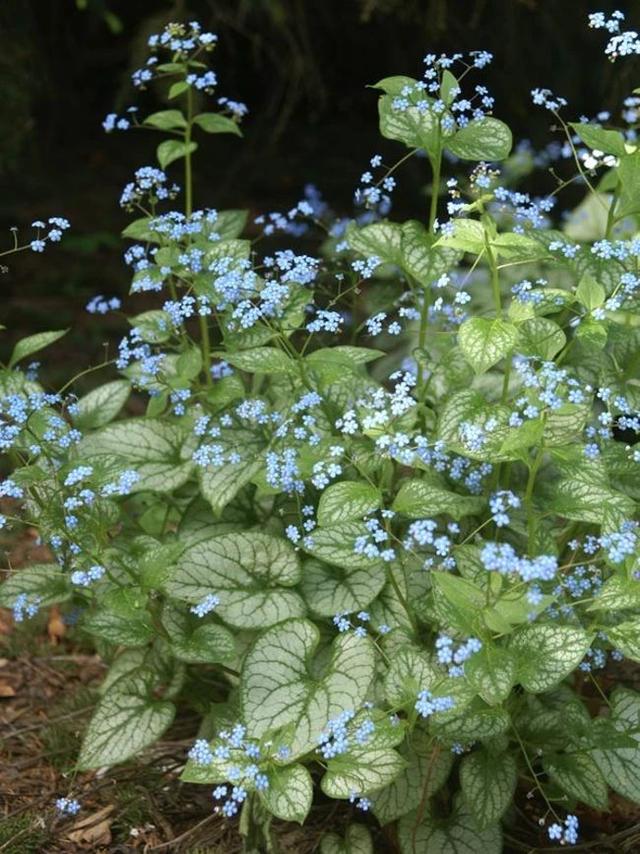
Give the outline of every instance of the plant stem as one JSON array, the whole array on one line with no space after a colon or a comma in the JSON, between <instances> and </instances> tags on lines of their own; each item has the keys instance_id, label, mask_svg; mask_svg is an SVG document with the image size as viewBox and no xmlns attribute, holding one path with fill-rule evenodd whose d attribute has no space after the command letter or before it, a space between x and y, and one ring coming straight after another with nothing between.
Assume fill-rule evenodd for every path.
<instances>
[{"instance_id":1,"label":"plant stem","mask_svg":"<svg viewBox=\"0 0 640 854\"><path fill-rule=\"evenodd\" d=\"M607 216L605 235L605 239L609 239L611 235L611 232L616 221L614 212L617 204L619 183L617 184L613 194Z\"/></svg>"},{"instance_id":2,"label":"plant stem","mask_svg":"<svg viewBox=\"0 0 640 854\"><path fill-rule=\"evenodd\" d=\"M530 469L525 494L524 502L527 514L528 548L530 554L533 547L534 528L533 507L532 500L536 477L542 461L544 452L541 445Z\"/></svg>"},{"instance_id":3,"label":"plant stem","mask_svg":"<svg viewBox=\"0 0 640 854\"><path fill-rule=\"evenodd\" d=\"M418 627L408 602L395 577L393 570L393 566L390 566L387 575L387 577L391 584L399 600L403 606L406 612L414 632L417 636Z\"/></svg>"},{"instance_id":4,"label":"plant stem","mask_svg":"<svg viewBox=\"0 0 640 854\"><path fill-rule=\"evenodd\" d=\"M440 183L442 156L441 148L438 146L438 151L436 156L431 161L433 178L430 205L428 229L430 233L433 233L435 221L436 222Z\"/></svg>"},{"instance_id":5,"label":"plant stem","mask_svg":"<svg viewBox=\"0 0 640 854\"><path fill-rule=\"evenodd\" d=\"M499 279L499 273L495 256L491 247L488 234L485 228L485 245L491 276L491 283L496 312L497 317L502 317L502 304Z\"/></svg>"},{"instance_id":6,"label":"plant stem","mask_svg":"<svg viewBox=\"0 0 640 854\"><path fill-rule=\"evenodd\" d=\"M440 146L440 140L438 137L438 146L436 154L430 161L432 169L432 187L429 212L428 229L429 233L433 234L437 214L442 158L442 150ZM428 325L428 312L430 304L430 290L428 286L423 286L418 340L418 348L423 349L425 345ZM426 382L425 367L420 367L418 373L418 386L417 390L418 398L422 402Z\"/></svg>"},{"instance_id":7,"label":"plant stem","mask_svg":"<svg viewBox=\"0 0 640 854\"><path fill-rule=\"evenodd\" d=\"M184 132L185 152L185 212L188 218L192 214L193 208L193 190L192 167L191 150L190 152L193 120L193 98L190 86L187 92L187 125Z\"/></svg>"},{"instance_id":8,"label":"plant stem","mask_svg":"<svg viewBox=\"0 0 640 854\"><path fill-rule=\"evenodd\" d=\"M185 212L187 217L191 216L193 209L193 185L192 158L190 148L192 140L193 118L193 96L191 86L187 91L187 125L184 132L185 154ZM210 369L211 362L209 329L206 316L200 315L199 320L203 369L206 383L211 385L213 380Z\"/></svg>"}]
</instances>

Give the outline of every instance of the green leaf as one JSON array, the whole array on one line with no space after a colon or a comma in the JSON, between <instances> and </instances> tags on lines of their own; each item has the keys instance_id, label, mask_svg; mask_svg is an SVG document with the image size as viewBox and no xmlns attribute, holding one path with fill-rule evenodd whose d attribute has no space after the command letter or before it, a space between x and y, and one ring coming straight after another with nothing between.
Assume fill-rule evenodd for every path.
<instances>
[{"instance_id":1,"label":"green leaf","mask_svg":"<svg viewBox=\"0 0 640 854\"><path fill-rule=\"evenodd\" d=\"M490 242L494 253L503 261L511 263L517 262L522 263L549 258L549 252L535 239L525 235L508 232L496 235Z\"/></svg>"},{"instance_id":2,"label":"green leaf","mask_svg":"<svg viewBox=\"0 0 640 854\"><path fill-rule=\"evenodd\" d=\"M129 323L139 332L141 340L148 343L164 343L170 339L174 331L169 314L162 310L150 310L129 318Z\"/></svg>"},{"instance_id":3,"label":"green leaf","mask_svg":"<svg viewBox=\"0 0 640 854\"><path fill-rule=\"evenodd\" d=\"M417 730L413 733L410 743L402 746L399 753L406 759L406 766L391 784L372 795L374 813L379 822L384 825L399 818L417 807L423 798L427 799L433 796L446 782L453 764L453 757L450 751L432 743L432 739L423 731Z\"/></svg>"},{"instance_id":4,"label":"green leaf","mask_svg":"<svg viewBox=\"0 0 640 854\"><path fill-rule=\"evenodd\" d=\"M154 217L149 216L136 219L123 229L121 233L122 236L136 240L142 240L150 242L158 242L158 235L149 229L149 224Z\"/></svg>"},{"instance_id":5,"label":"green leaf","mask_svg":"<svg viewBox=\"0 0 640 854\"><path fill-rule=\"evenodd\" d=\"M456 628L472 633L486 603L486 594L482 588L468 580L448 572L432 572L431 576L436 610L443 621Z\"/></svg>"},{"instance_id":6,"label":"green leaf","mask_svg":"<svg viewBox=\"0 0 640 854\"><path fill-rule=\"evenodd\" d=\"M83 628L91 634L117 645L132 646L142 646L148 643L153 637L153 627L151 623L150 616L147 611L141 611L127 615L104 608L100 608L99 610L85 618L82 623Z\"/></svg>"},{"instance_id":7,"label":"green leaf","mask_svg":"<svg viewBox=\"0 0 640 854\"><path fill-rule=\"evenodd\" d=\"M390 95L399 95L407 87L411 88L416 86L416 79L405 75L393 75L382 79L376 83L372 84L370 88L379 89Z\"/></svg>"},{"instance_id":8,"label":"green leaf","mask_svg":"<svg viewBox=\"0 0 640 854\"><path fill-rule=\"evenodd\" d=\"M481 749L464 758L460 766L460 784L465 804L474 817L479 829L483 830L500 821L512 800L518 780L518 774L514 758L508 753L494 755L487 750Z\"/></svg>"},{"instance_id":9,"label":"green leaf","mask_svg":"<svg viewBox=\"0 0 640 854\"><path fill-rule=\"evenodd\" d=\"M202 495L208 501L215 516L219 516L224 509L253 478L264 469L264 440L249 429L222 429L221 439L229 452L236 451L240 454L240 462L225 462L222 466L197 467L197 473ZM214 385L215 389L225 380L220 380ZM237 399L234 391L231 400Z\"/></svg>"},{"instance_id":10,"label":"green leaf","mask_svg":"<svg viewBox=\"0 0 640 854\"><path fill-rule=\"evenodd\" d=\"M209 501L215 514L220 514L224 508L240 491L247 484L264 468L264 458L260 456L241 460L239 463L226 463L221 466L213 468L198 468L198 477L203 497ZM251 443L247 448L256 447L261 451L263 445L256 443L255 437L251 436Z\"/></svg>"},{"instance_id":11,"label":"green leaf","mask_svg":"<svg viewBox=\"0 0 640 854\"><path fill-rule=\"evenodd\" d=\"M374 670L373 651L369 640L350 633L339 635L332 644L332 654L324 675L313 678L310 668L320 637L315 625L307 620L295 619L274 626L261 635L247 655L243 668L240 691L242 710L250 738L260 738L266 734L287 727L285 744L291 748L290 759L294 760L314 748L327 723L346 709L358 709L367 695Z\"/></svg>"},{"instance_id":12,"label":"green leaf","mask_svg":"<svg viewBox=\"0 0 640 854\"><path fill-rule=\"evenodd\" d=\"M214 231L218 235L220 240L224 241L237 238L244 230L248 216L248 211L239 209L229 209L231 210L220 211L215 222Z\"/></svg>"},{"instance_id":13,"label":"green leaf","mask_svg":"<svg viewBox=\"0 0 640 854\"><path fill-rule=\"evenodd\" d=\"M229 630L222 626L209 622L202 624L202 620L194 615L186 613L177 608L165 607L162 617L162 623L169 634L171 649L176 658L187 663L203 663L207 664L232 661L235 655L235 645L233 636Z\"/></svg>"},{"instance_id":14,"label":"green leaf","mask_svg":"<svg viewBox=\"0 0 640 854\"><path fill-rule=\"evenodd\" d=\"M269 774L269 787L260 793L260 798L271 814L285 821L295 821L302 825L307 817L313 798L313 783L309 771L299 763L285 768L274 768Z\"/></svg>"},{"instance_id":15,"label":"green leaf","mask_svg":"<svg viewBox=\"0 0 640 854\"><path fill-rule=\"evenodd\" d=\"M435 245L448 247L472 254L476 255L480 255L484 253L486 249L485 242L485 233L482 224L477 220L462 218L453 219L453 234L444 236L439 239Z\"/></svg>"},{"instance_id":16,"label":"green leaf","mask_svg":"<svg viewBox=\"0 0 640 854\"><path fill-rule=\"evenodd\" d=\"M442 674L431 662L427 655L411 647L398 650L391 658L388 671L384 680L384 692L389 705L395 708L405 706L414 707L418 693L424 689L429 690L442 679Z\"/></svg>"},{"instance_id":17,"label":"green leaf","mask_svg":"<svg viewBox=\"0 0 640 854\"><path fill-rule=\"evenodd\" d=\"M508 731L511 723L509 713L504 709L499 707L486 705L480 698L475 698L471 703L462 708L458 708L458 703L449 711L434 716L431 725L433 733L444 739L451 741L470 742L497 737Z\"/></svg>"},{"instance_id":18,"label":"green leaf","mask_svg":"<svg viewBox=\"0 0 640 854\"><path fill-rule=\"evenodd\" d=\"M450 106L460 92L460 86L456 77L447 69L445 69L442 74L442 82L440 88L440 97L447 106Z\"/></svg>"},{"instance_id":19,"label":"green leaf","mask_svg":"<svg viewBox=\"0 0 640 854\"><path fill-rule=\"evenodd\" d=\"M71 598L72 588L68 576L58 564L36 564L13 572L8 575L0 586L0 607L12 608L17 597L22 594L26 595L30 602L39 598L41 607L46 607L50 605L66 601Z\"/></svg>"},{"instance_id":20,"label":"green leaf","mask_svg":"<svg viewBox=\"0 0 640 854\"><path fill-rule=\"evenodd\" d=\"M220 133L230 133L239 136L243 135L237 122L226 116L218 113L202 113L194 117L193 122L206 132L215 134Z\"/></svg>"},{"instance_id":21,"label":"green leaf","mask_svg":"<svg viewBox=\"0 0 640 854\"><path fill-rule=\"evenodd\" d=\"M460 495L428 480L411 479L404 482L394 500L392 507L395 511L416 519L442 513L446 513L456 520L480 512L484 505L484 500L480 497Z\"/></svg>"},{"instance_id":22,"label":"green leaf","mask_svg":"<svg viewBox=\"0 0 640 854\"><path fill-rule=\"evenodd\" d=\"M596 594L595 601L587 607L587 611L601 610L608 613L613 610L640 609L640 582L634 578L623 578L619 576L611 576L604 584Z\"/></svg>"},{"instance_id":23,"label":"green leaf","mask_svg":"<svg viewBox=\"0 0 640 854\"><path fill-rule=\"evenodd\" d=\"M369 830L365 826L351 823L347 828L344 840L337 834L332 832L324 833L321 838L320 843L320 854L373 854L373 847Z\"/></svg>"},{"instance_id":24,"label":"green leaf","mask_svg":"<svg viewBox=\"0 0 640 854\"><path fill-rule=\"evenodd\" d=\"M176 381L181 388L187 381L193 380L202 371L202 355L199 347L192 345L179 354L176 364L177 377Z\"/></svg>"},{"instance_id":25,"label":"green leaf","mask_svg":"<svg viewBox=\"0 0 640 854\"><path fill-rule=\"evenodd\" d=\"M630 689L618 686L611 695L611 720L618 731L631 734L638 744L634 747L595 750L592 755L609 786L624 797L636 803L640 803L640 694Z\"/></svg>"},{"instance_id":26,"label":"green leaf","mask_svg":"<svg viewBox=\"0 0 640 854\"><path fill-rule=\"evenodd\" d=\"M467 807L474 817L479 829L483 830L498 822L512 801L517 782L517 769L515 759L508 752L496 756L484 749L480 749L463 758L460 768L460 779L462 795Z\"/></svg>"},{"instance_id":27,"label":"green leaf","mask_svg":"<svg viewBox=\"0 0 640 854\"><path fill-rule=\"evenodd\" d=\"M408 221L402 225L399 263L404 271L424 286L429 286L440 277L456 265L462 254L456 249L434 245L433 236L428 233L422 224L412 221Z\"/></svg>"},{"instance_id":28,"label":"green leaf","mask_svg":"<svg viewBox=\"0 0 640 854\"><path fill-rule=\"evenodd\" d=\"M496 705L507 699L516 680L516 658L510 651L493 645L487 642L483 646L480 651L474 654L465 664L464 673L469 682L484 700L490 705Z\"/></svg>"},{"instance_id":29,"label":"green leaf","mask_svg":"<svg viewBox=\"0 0 640 854\"><path fill-rule=\"evenodd\" d=\"M163 130L170 130L183 129L187 127L187 123L182 111L175 109L158 111L150 115L145 118L143 124L148 125Z\"/></svg>"},{"instance_id":30,"label":"green leaf","mask_svg":"<svg viewBox=\"0 0 640 854\"><path fill-rule=\"evenodd\" d=\"M381 221L358 228L351 226L347 233L347 238L350 248L354 251L366 257L379 257L381 262L400 265L402 261L401 243L402 239L402 227L395 223Z\"/></svg>"},{"instance_id":31,"label":"green leaf","mask_svg":"<svg viewBox=\"0 0 640 854\"><path fill-rule=\"evenodd\" d=\"M65 335L68 331L68 329L38 333L22 339L16 343L9 361L10 368L20 361L47 347Z\"/></svg>"},{"instance_id":32,"label":"green leaf","mask_svg":"<svg viewBox=\"0 0 640 854\"><path fill-rule=\"evenodd\" d=\"M383 137L402 142L409 148L421 148L431 155L435 155L439 149L440 125L440 119L432 110L422 110L413 105L401 110L395 109L393 105L394 97L390 95L382 95L378 103L380 132Z\"/></svg>"},{"instance_id":33,"label":"green leaf","mask_svg":"<svg viewBox=\"0 0 640 854\"><path fill-rule=\"evenodd\" d=\"M333 525L329 528L318 528L314 530L310 538L311 542L304 545L305 551L317 558L333 565L347 569L365 569L380 563L377 559L368 556L354 551L354 543L358 537L368 533L364 524L353 522L347 522Z\"/></svg>"},{"instance_id":34,"label":"green leaf","mask_svg":"<svg viewBox=\"0 0 640 854\"><path fill-rule=\"evenodd\" d=\"M569 796L597 809L606 810L608 806L608 789L607 784L594 759L585 753L566 753L546 757L544 761L544 769L550 776Z\"/></svg>"},{"instance_id":35,"label":"green leaf","mask_svg":"<svg viewBox=\"0 0 640 854\"><path fill-rule=\"evenodd\" d=\"M440 407L440 413L437 436L466 456L483 461L496 459L498 450L504 440L509 435L508 420L510 410L495 403L489 404L482 395L472 389L466 389L451 394ZM480 451L474 451L462 442L460 435L460 427L463 421L484 425L490 418L494 424L493 428L486 436L485 443Z\"/></svg>"},{"instance_id":36,"label":"green leaf","mask_svg":"<svg viewBox=\"0 0 640 854\"><path fill-rule=\"evenodd\" d=\"M386 581L385 569L381 562L364 568L345 569L314 560L310 560L304 563L301 585L301 592L309 608L319 616L332 616L340 612L350 613L364 609L379 595Z\"/></svg>"},{"instance_id":37,"label":"green leaf","mask_svg":"<svg viewBox=\"0 0 640 854\"><path fill-rule=\"evenodd\" d=\"M176 160L184 157L196 151L198 147L197 143L192 141L188 143L178 140L166 140L159 144L156 152L158 161L163 170L169 165Z\"/></svg>"},{"instance_id":38,"label":"green leaf","mask_svg":"<svg viewBox=\"0 0 640 854\"><path fill-rule=\"evenodd\" d=\"M566 345L566 336L560 326L552 320L542 317L535 317L523 322L519 327L518 350L522 355L539 357L547 361L552 359Z\"/></svg>"},{"instance_id":39,"label":"green leaf","mask_svg":"<svg viewBox=\"0 0 640 854\"><path fill-rule=\"evenodd\" d=\"M640 211L640 151L636 150L635 152L621 156L617 170L620 188L618 200L615 210L616 220Z\"/></svg>"},{"instance_id":40,"label":"green leaf","mask_svg":"<svg viewBox=\"0 0 640 854\"><path fill-rule=\"evenodd\" d=\"M500 455L511 459L520 457L527 465L529 462L529 450L540 443L546 426L545 422L540 418L527 420L520 426L509 430L504 441L500 444L499 451Z\"/></svg>"},{"instance_id":41,"label":"green leaf","mask_svg":"<svg viewBox=\"0 0 640 854\"><path fill-rule=\"evenodd\" d=\"M609 642L623 653L625 657L640 663L640 617L633 620L622 622L606 628L606 632Z\"/></svg>"},{"instance_id":42,"label":"green leaf","mask_svg":"<svg viewBox=\"0 0 640 854\"><path fill-rule=\"evenodd\" d=\"M114 765L139 755L142 750L153 743L167 730L175 717L175 706L170 702L149 697L149 681L139 680L137 685L126 679L115 683L96 709L85 734L78 762L78 768L82 770ZM126 684L122 688L118 688L122 681Z\"/></svg>"},{"instance_id":43,"label":"green leaf","mask_svg":"<svg viewBox=\"0 0 640 854\"><path fill-rule=\"evenodd\" d=\"M519 628L511 638L509 648L518 657L517 679L528 692L539 693L549 690L572 672L582 660L590 646L591 638L582 628L553 624L536 624Z\"/></svg>"},{"instance_id":44,"label":"green leaf","mask_svg":"<svg viewBox=\"0 0 640 854\"><path fill-rule=\"evenodd\" d=\"M587 309L591 310L603 305L606 298L606 293L604 288L595 279L591 274L585 273L582 277L576 290L576 297Z\"/></svg>"},{"instance_id":45,"label":"green leaf","mask_svg":"<svg viewBox=\"0 0 640 854\"><path fill-rule=\"evenodd\" d=\"M462 799L458 798L455 803L453 811L449 818L444 820L436 818L429 803L424 811L414 811L400 819L398 830L401 854L481 854L502 854L502 835L498 825L492 825L484 829L480 829L473 815Z\"/></svg>"},{"instance_id":46,"label":"green leaf","mask_svg":"<svg viewBox=\"0 0 640 854\"><path fill-rule=\"evenodd\" d=\"M101 696L105 696L116 682L122 678L127 677L135 681L139 676L139 671L144 668L145 660L149 653L148 648L132 648L123 650L114 658L103 680L100 684L98 689ZM122 687L126 683L122 681Z\"/></svg>"},{"instance_id":47,"label":"green leaf","mask_svg":"<svg viewBox=\"0 0 640 854\"><path fill-rule=\"evenodd\" d=\"M235 353L224 353L224 359L233 366L239 369L250 373L261 374L294 373L295 369L295 362L282 351L274 347L260 347L246 350Z\"/></svg>"},{"instance_id":48,"label":"green leaf","mask_svg":"<svg viewBox=\"0 0 640 854\"><path fill-rule=\"evenodd\" d=\"M617 514L621 519L630 518L635 514L635 502L630 497L612 488L604 465L600 459L593 460L577 459L572 455L568 465L563 466L562 472L565 476L553 485L551 500L546 508L574 520L590 522L601 525L604 511Z\"/></svg>"},{"instance_id":49,"label":"green leaf","mask_svg":"<svg viewBox=\"0 0 640 854\"><path fill-rule=\"evenodd\" d=\"M334 524L355 520L360 520L365 516L380 507L382 498L378 490L365 482L344 481L329 485L321 495L317 514L318 524L325 527Z\"/></svg>"},{"instance_id":50,"label":"green leaf","mask_svg":"<svg viewBox=\"0 0 640 854\"><path fill-rule=\"evenodd\" d=\"M492 605L485 609L484 620L488 628L501 634L511 633L514 627L531 621L531 615L537 615L543 611L553 602L555 597L550 595L544 595L538 604L532 606L527 597L527 591L516 588L506 589Z\"/></svg>"},{"instance_id":51,"label":"green leaf","mask_svg":"<svg viewBox=\"0 0 640 854\"><path fill-rule=\"evenodd\" d=\"M329 760L326 772L321 781L322 791L329 797L337 799L348 799L353 792L363 795L369 794L391 783L405 767L406 763L395 749L365 746L350 749L347 753Z\"/></svg>"},{"instance_id":52,"label":"green leaf","mask_svg":"<svg viewBox=\"0 0 640 854\"><path fill-rule=\"evenodd\" d=\"M356 371L369 362L374 361L385 355L384 351L364 347L336 346L329 348L321 348L312 352L305 357L305 361L314 368L328 366Z\"/></svg>"},{"instance_id":53,"label":"green leaf","mask_svg":"<svg viewBox=\"0 0 640 854\"><path fill-rule=\"evenodd\" d=\"M617 157L626 155L625 141L623 135L618 131L605 129L597 125L589 123L569 123L571 127L579 137L587 146L593 150L598 150L606 154L611 154Z\"/></svg>"},{"instance_id":54,"label":"green leaf","mask_svg":"<svg viewBox=\"0 0 640 854\"><path fill-rule=\"evenodd\" d=\"M567 444L579 435L591 413L591 408L589 404L575 404L567 403L557 409L547 412L543 431L544 443L547 447Z\"/></svg>"},{"instance_id":55,"label":"green leaf","mask_svg":"<svg viewBox=\"0 0 640 854\"><path fill-rule=\"evenodd\" d=\"M228 624L242 628L264 628L291 617L303 616L306 608L299 594L290 589L300 581L301 573L298 555L286 540L264 533L248 531L227 533L199 543L185 550L166 586L167 592L176 598L195 603L212 594L217 595L221 601L215 612Z\"/></svg>"},{"instance_id":56,"label":"green leaf","mask_svg":"<svg viewBox=\"0 0 640 854\"><path fill-rule=\"evenodd\" d=\"M612 201L608 194L595 192L587 194L581 203L570 211L565 219L563 227L564 235L572 240L587 243L591 243L606 237L608 213ZM584 261L578 256L568 267L580 275L586 269L593 271L593 265ZM558 266L562 263L555 252Z\"/></svg>"},{"instance_id":57,"label":"green leaf","mask_svg":"<svg viewBox=\"0 0 640 854\"><path fill-rule=\"evenodd\" d=\"M586 344L599 350L603 350L606 345L608 335L606 325L591 319L583 319L576 328L575 335L578 340Z\"/></svg>"},{"instance_id":58,"label":"green leaf","mask_svg":"<svg viewBox=\"0 0 640 854\"><path fill-rule=\"evenodd\" d=\"M141 586L144 591L155 590L162 590L165 582L169 576L176 561L186 545L183 541L172 541L159 545L156 540L151 537L139 537L134 543L139 578Z\"/></svg>"},{"instance_id":59,"label":"green leaf","mask_svg":"<svg viewBox=\"0 0 640 854\"><path fill-rule=\"evenodd\" d=\"M518 336L517 328L512 324L497 318L492 320L479 317L472 317L463 322L459 331L458 339L462 352L477 374L482 374L510 354L517 342Z\"/></svg>"},{"instance_id":60,"label":"green leaf","mask_svg":"<svg viewBox=\"0 0 640 854\"><path fill-rule=\"evenodd\" d=\"M509 155L512 147L512 135L508 126L499 120L489 116L471 121L465 127L461 128L450 138L446 140L446 148L462 160L481 161L497 161L506 159Z\"/></svg>"},{"instance_id":61,"label":"green leaf","mask_svg":"<svg viewBox=\"0 0 640 854\"><path fill-rule=\"evenodd\" d=\"M168 92L168 97L170 100L175 98L186 92L190 88L190 84L183 80L172 83ZM169 64L173 66L173 63Z\"/></svg>"},{"instance_id":62,"label":"green leaf","mask_svg":"<svg viewBox=\"0 0 640 854\"><path fill-rule=\"evenodd\" d=\"M116 380L97 387L82 397L76 402L73 420L76 426L81 430L91 430L103 426L111 421L118 415L130 396L131 386L127 380Z\"/></svg>"},{"instance_id":63,"label":"green leaf","mask_svg":"<svg viewBox=\"0 0 640 854\"><path fill-rule=\"evenodd\" d=\"M124 461L140 475L140 479L133 486L133 492L148 490L159 492L169 492L184 484L189 478L193 470L192 461L185 462L181 459L180 452L185 439L184 428L160 419L139 417L119 421L85 436L76 449L77 456L85 460L93 456L110 455Z\"/></svg>"}]
</instances>

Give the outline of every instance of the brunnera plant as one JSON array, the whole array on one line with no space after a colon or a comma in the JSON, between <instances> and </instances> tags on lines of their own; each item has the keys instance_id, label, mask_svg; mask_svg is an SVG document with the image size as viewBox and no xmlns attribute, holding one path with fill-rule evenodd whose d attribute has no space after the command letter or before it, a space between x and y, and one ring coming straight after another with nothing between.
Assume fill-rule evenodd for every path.
<instances>
[{"instance_id":1,"label":"brunnera plant","mask_svg":"<svg viewBox=\"0 0 640 854\"><path fill-rule=\"evenodd\" d=\"M513 805L516 792L529 793L527 833L539 823L540 838L575 844L581 807L606 811L610 789L640 804L640 694L611 676L616 660L640 661L637 499L639 418L640 152L636 144L640 97L626 99L623 131L608 126L610 117L566 123L562 99L535 89L532 100L548 108L565 137L541 152L513 144L509 127L491 115L493 99L472 77L492 59L486 52L426 57L422 78L388 77L376 84L381 134L409 149L392 167L374 155L356 193L356 216L337 220L313 187L291 211L258 217L259 238L245 239L246 211L194 208L192 158L209 133L239 133L246 106L223 97L209 110L217 80L207 61L217 39L194 23L171 25L150 40L151 58L133 77L137 87L164 87L172 107L141 118L136 110L106 117L106 130L158 130L157 165L137 169L120 202L136 216L124 232L133 293L156 292L159 306L132 317L113 361L120 375L77 399L73 380L59 393L48 392L22 363L64 333L44 332L19 341L0 376L0 442L11 470L0 491L18 509L0 518L4 526L35 525L55 559L8 575L0 599L20 620L61 602L110 665L78 758L78 769L102 768L131 759L165 733L181 705L199 710L203 723L180 779L212 787L217 810L238 818L248 849L276 850L270 820L305 821L318 790L394 826L401 852L501 852L504 826L512 836L524 830ZM423 219L399 223L388 218L397 168L411 156L423 156L432 195ZM372 851L370 818L322 838L322 854ZM640 52L638 35L620 31L621 17L595 14L590 24L610 31L609 56ZM531 166L552 164L550 196L536 200L516 187ZM553 228L553 202L567 184L584 190L584 201ZM313 256L280 247L263 254L260 244L316 232L318 249ZM40 251L69 224L55 217L24 247ZM147 403L145 416L120 417L131 393ZM97 314L120 308L119 299L99 296L87 308ZM57 806L69 814L80 808L71 792Z\"/></svg>"}]
</instances>

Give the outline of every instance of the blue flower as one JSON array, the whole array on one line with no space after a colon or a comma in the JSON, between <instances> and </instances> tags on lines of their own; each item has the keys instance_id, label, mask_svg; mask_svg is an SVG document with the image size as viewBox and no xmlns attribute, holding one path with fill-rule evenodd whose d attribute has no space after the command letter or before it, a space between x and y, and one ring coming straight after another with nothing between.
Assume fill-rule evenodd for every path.
<instances>
[{"instance_id":1,"label":"blue flower","mask_svg":"<svg viewBox=\"0 0 640 854\"><path fill-rule=\"evenodd\" d=\"M208 594L203 600L190 608L190 611L197 616L202 618L215 609L220 603L219 597L213 594Z\"/></svg>"}]
</instances>

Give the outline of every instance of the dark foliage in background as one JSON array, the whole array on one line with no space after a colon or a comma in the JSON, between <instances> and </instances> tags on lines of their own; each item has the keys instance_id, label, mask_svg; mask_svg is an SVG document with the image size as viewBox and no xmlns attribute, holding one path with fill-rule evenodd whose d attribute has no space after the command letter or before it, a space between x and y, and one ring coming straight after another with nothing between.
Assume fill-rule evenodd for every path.
<instances>
[{"instance_id":1,"label":"dark foliage in background","mask_svg":"<svg viewBox=\"0 0 640 854\"><path fill-rule=\"evenodd\" d=\"M216 58L221 91L247 102L252 112L243 127L245 138L239 148L232 140L216 139L216 154L208 158L197 183L206 195L199 203L249 207L253 212L287 208L299 198L305 181L314 181L334 206L348 212L351 190L370 155L379 149L375 93L365 87L389 73L418 73L424 53L485 48L497 56L487 79L496 97L496 114L509 122L517 139L531 123L529 89L559 80L575 117L597 105L613 109L631 88L633 64L620 65L615 76L598 60L601 39L584 27L591 0L200 0L5 0L0 6L0 69L3 105L0 115L0 181L3 201L0 227L27 225L36 217L57 214L70 217L74 231L63 248L43 266L23 254L0 279L6 300L3 321L20 332L49 326L53 311L60 326L80 319L85 300L96 292L123 293L128 286L115 239L124 222L117 204L118 193L135 166L152 162L153 142L143 133L129 135L126 146L118 135L105 136L100 125L106 113L132 103L130 73L144 53L145 38L169 20L196 18L221 36ZM423 177L419 160L400 173L399 215L421 215ZM546 138L548 117L539 113L540 139ZM544 174L536 176L542 192L549 187ZM612 10L616 4L602 1L597 8ZM152 102L161 94L151 90L146 97Z\"/></svg>"}]
</instances>

